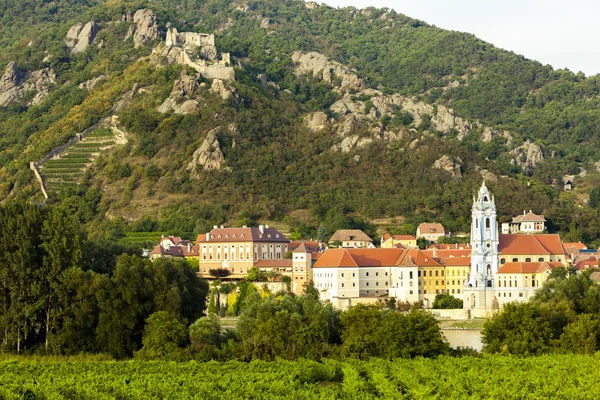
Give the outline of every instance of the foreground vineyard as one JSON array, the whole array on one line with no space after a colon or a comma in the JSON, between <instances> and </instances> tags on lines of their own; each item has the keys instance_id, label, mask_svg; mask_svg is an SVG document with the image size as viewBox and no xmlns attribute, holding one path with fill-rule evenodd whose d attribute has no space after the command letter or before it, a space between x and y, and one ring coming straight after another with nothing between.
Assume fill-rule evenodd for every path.
<instances>
[{"instance_id":1,"label":"foreground vineyard","mask_svg":"<svg viewBox=\"0 0 600 400\"><path fill-rule=\"evenodd\" d=\"M575 371L593 371L599 362L598 356L577 356L569 355L522 358L491 356L481 358L450 358L387 361L373 360L368 362L327 360L323 363L308 361L250 362L203 363L147 362L132 361L120 362L73 362L5 361L0 363L0 398L13 399L57 399L66 398L89 399L141 399L158 398L181 399L194 398L203 399L284 398L303 399L436 398L600 398L600 388L588 374Z\"/></svg>"}]
</instances>

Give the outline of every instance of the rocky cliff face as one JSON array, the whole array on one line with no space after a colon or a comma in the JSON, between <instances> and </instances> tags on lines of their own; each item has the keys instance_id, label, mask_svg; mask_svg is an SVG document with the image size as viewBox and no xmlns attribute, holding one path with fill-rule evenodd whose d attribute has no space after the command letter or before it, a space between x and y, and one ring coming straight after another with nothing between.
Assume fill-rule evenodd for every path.
<instances>
[{"instance_id":1,"label":"rocky cliff face","mask_svg":"<svg viewBox=\"0 0 600 400\"><path fill-rule=\"evenodd\" d=\"M447 172L454 178L461 178L462 176L461 170L462 162L461 158L455 157L449 157L448 155L444 155L436 160L431 168L442 170Z\"/></svg>"},{"instance_id":2,"label":"rocky cliff face","mask_svg":"<svg viewBox=\"0 0 600 400\"><path fill-rule=\"evenodd\" d=\"M188 163L187 170L193 178L198 178L199 174L198 169L200 168L206 170L221 169L222 165L225 161L225 159L217 138L218 127L214 129L209 131L205 139L199 148L193 153L192 160Z\"/></svg>"},{"instance_id":3,"label":"rocky cliff face","mask_svg":"<svg viewBox=\"0 0 600 400\"><path fill-rule=\"evenodd\" d=\"M344 91L355 90L360 91L366 88L365 82L356 75L352 70L337 62L333 61L329 61L327 57L319 53L315 52L305 53L297 51L292 54L292 61L297 64L296 70L299 75L311 73L315 76L321 76L326 83L333 85L335 80L339 79L341 82L338 87Z\"/></svg>"},{"instance_id":4,"label":"rocky cliff face","mask_svg":"<svg viewBox=\"0 0 600 400\"><path fill-rule=\"evenodd\" d=\"M99 29L99 25L94 22L95 21L91 21L85 24L79 23L71 27L68 32L65 41L66 45L70 48L72 53L75 54L80 53L86 50L88 46L92 43Z\"/></svg>"},{"instance_id":5,"label":"rocky cliff face","mask_svg":"<svg viewBox=\"0 0 600 400\"><path fill-rule=\"evenodd\" d=\"M528 140L520 146L512 150L510 153L513 157L512 163L520 166L523 170L529 171L536 167L540 163L544 161L543 153L540 147Z\"/></svg>"},{"instance_id":6,"label":"rocky cliff face","mask_svg":"<svg viewBox=\"0 0 600 400\"><path fill-rule=\"evenodd\" d=\"M172 109L175 114L188 114L196 110L198 106L198 101L190 97L194 94L198 87L198 75L189 76L186 71L182 71L179 79L175 81L172 91L169 97L159 106L158 111L162 113L168 112Z\"/></svg>"},{"instance_id":7,"label":"rocky cliff face","mask_svg":"<svg viewBox=\"0 0 600 400\"><path fill-rule=\"evenodd\" d=\"M124 16L123 21L126 22L132 21L134 25L130 27L125 39L126 40L133 35L134 47L138 48L155 39L158 37L158 28L156 16L151 9L141 9L136 11L132 18L130 15Z\"/></svg>"},{"instance_id":8,"label":"rocky cliff face","mask_svg":"<svg viewBox=\"0 0 600 400\"><path fill-rule=\"evenodd\" d=\"M20 72L15 62L11 62L6 67L4 73L0 79L0 107L5 107L17 101L27 93L34 91L35 93L33 99L27 104L32 105L38 105L48 95L48 85L56 83L56 77L54 71L48 68L27 73Z\"/></svg>"}]
</instances>

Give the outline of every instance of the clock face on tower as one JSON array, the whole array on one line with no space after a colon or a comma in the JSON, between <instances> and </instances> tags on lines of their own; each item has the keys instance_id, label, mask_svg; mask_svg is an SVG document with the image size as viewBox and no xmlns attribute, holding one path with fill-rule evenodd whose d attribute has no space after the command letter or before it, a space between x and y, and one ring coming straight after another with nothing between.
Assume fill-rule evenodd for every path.
<instances>
[{"instance_id":1,"label":"clock face on tower","mask_svg":"<svg viewBox=\"0 0 600 400\"><path fill-rule=\"evenodd\" d=\"M488 216L490 216L492 214L492 210L488 208L488 209L485 210L485 214Z\"/></svg>"}]
</instances>

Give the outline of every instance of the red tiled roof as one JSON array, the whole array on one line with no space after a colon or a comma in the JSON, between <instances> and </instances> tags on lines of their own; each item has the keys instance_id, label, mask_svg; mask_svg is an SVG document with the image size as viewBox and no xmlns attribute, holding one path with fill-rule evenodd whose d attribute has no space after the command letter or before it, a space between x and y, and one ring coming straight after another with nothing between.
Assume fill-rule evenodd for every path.
<instances>
[{"instance_id":1,"label":"red tiled roof","mask_svg":"<svg viewBox=\"0 0 600 400\"><path fill-rule=\"evenodd\" d=\"M456 257L440 258L436 259L443 265L448 266L470 266L471 261L471 257L469 256L465 256L461 257Z\"/></svg>"},{"instance_id":2,"label":"red tiled roof","mask_svg":"<svg viewBox=\"0 0 600 400\"><path fill-rule=\"evenodd\" d=\"M545 220L544 216L542 215L537 215L530 211L526 214L517 216L512 218L512 222L514 223L529 222L544 222Z\"/></svg>"},{"instance_id":3,"label":"red tiled roof","mask_svg":"<svg viewBox=\"0 0 600 400\"><path fill-rule=\"evenodd\" d=\"M245 242L249 241L258 242L274 242L289 243L289 240L280 232L277 229L264 227L262 233L258 227L253 227L249 228L216 228L210 231L205 241L210 242Z\"/></svg>"},{"instance_id":4,"label":"red tiled roof","mask_svg":"<svg viewBox=\"0 0 600 400\"><path fill-rule=\"evenodd\" d=\"M206 240L206 235L208 234L198 234L196 241L196 244L200 244L199 243Z\"/></svg>"},{"instance_id":5,"label":"red tiled roof","mask_svg":"<svg viewBox=\"0 0 600 400\"><path fill-rule=\"evenodd\" d=\"M395 243L394 248L402 249L405 249L406 247L400 243L396 244Z\"/></svg>"},{"instance_id":6,"label":"red tiled roof","mask_svg":"<svg viewBox=\"0 0 600 400\"><path fill-rule=\"evenodd\" d=\"M597 257L590 257L589 259L580 261L576 264L575 263L574 269L579 271L589 269L595 269L599 268L599 261L595 258Z\"/></svg>"},{"instance_id":7,"label":"red tiled roof","mask_svg":"<svg viewBox=\"0 0 600 400\"><path fill-rule=\"evenodd\" d=\"M425 254L431 257L447 258L456 257L466 257L471 255L471 249L428 249L423 251Z\"/></svg>"},{"instance_id":8,"label":"red tiled roof","mask_svg":"<svg viewBox=\"0 0 600 400\"><path fill-rule=\"evenodd\" d=\"M527 255L550 254L556 255L559 254L563 255L566 253L559 235L555 234L499 234L499 247L498 249L501 254L516 255Z\"/></svg>"}]
</instances>

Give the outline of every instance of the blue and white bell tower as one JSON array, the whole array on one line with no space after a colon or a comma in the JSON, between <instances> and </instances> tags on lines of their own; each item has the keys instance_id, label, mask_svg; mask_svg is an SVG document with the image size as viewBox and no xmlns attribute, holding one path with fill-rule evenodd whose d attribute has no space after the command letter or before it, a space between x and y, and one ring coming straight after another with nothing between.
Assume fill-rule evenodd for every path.
<instances>
[{"instance_id":1,"label":"blue and white bell tower","mask_svg":"<svg viewBox=\"0 0 600 400\"><path fill-rule=\"evenodd\" d=\"M492 288L494 285L494 278L498 270L498 228L496 207L494 197L490 195L489 191L484 181L480 189L476 198L473 198L471 233L471 269L469 278L467 282L467 287L472 288Z\"/></svg>"}]
</instances>

